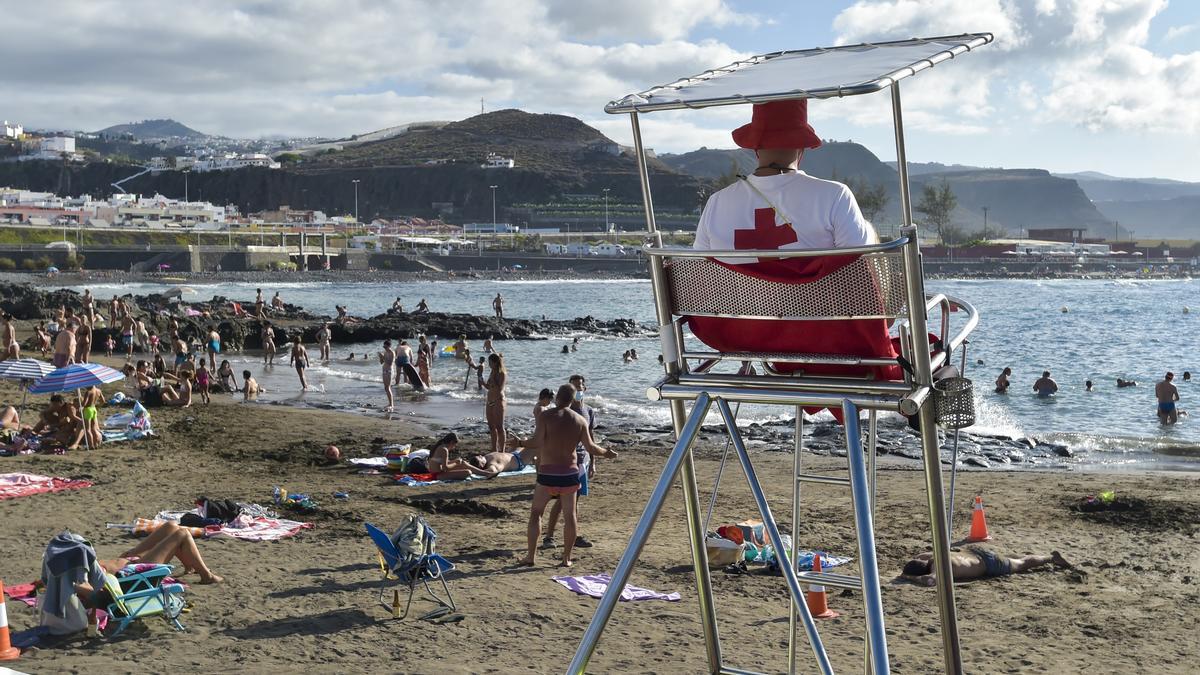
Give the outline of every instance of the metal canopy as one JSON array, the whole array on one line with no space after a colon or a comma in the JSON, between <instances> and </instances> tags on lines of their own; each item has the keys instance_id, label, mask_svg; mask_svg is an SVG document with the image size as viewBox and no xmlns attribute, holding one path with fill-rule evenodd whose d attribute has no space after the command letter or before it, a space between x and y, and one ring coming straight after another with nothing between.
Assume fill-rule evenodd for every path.
<instances>
[{"instance_id":1,"label":"metal canopy","mask_svg":"<svg viewBox=\"0 0 1200 675\"><path fill-rule=\"evenodd\" d=\"M842 97L876 92L933 65L991 42L994 38L990 32L961 35L778 52L757 56L622 98L607 104L604 111L614 114L763 102L788 99Z\"/></svg>"}]
</instances>

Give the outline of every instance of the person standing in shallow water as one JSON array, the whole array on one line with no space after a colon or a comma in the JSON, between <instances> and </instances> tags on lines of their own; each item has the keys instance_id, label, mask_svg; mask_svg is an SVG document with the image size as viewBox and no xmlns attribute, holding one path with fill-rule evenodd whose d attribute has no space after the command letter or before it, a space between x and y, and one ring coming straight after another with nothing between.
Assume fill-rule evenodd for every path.
<instances>
[{"instance_id":1,"label":"person standing in shallow water","mask_svg":"<svg viewBox=\"0 0 1200 675\"><path fill-rule=\"evenodd\" d=\"M297 333L293 341L290 358L291 363L297 371L298 377L302 386L302 391L307 391L308 387L306 379L305 371L309 366L309 359L307 351L302 342L302 337L300 333Z\"/></svg>"},{"instance_id":2,"label":"person standing in shallow water","mask_svg":"<svg viewBox=\"0 0 1200 675\"><path fill-rule=\"evenodd\" d=\"M396 357L391 345L391 340L384 340L382 351L378 353L378 357L382 370L383 384L387 399L387 406L384 412L391 412L394 408L394 397L392 385L393 371L393 367Z\"/></svg>"},{"instance_id":3,"label":"person standing in shallow water","mask_svg":"<svg viewBox=\"0 0 1200 675\"><path fill-rule=\"evenodd\" d=\"M487 362L490 369L489 377L484 384L487 391L485 414L489 430L492 452L503 452L505 448L505 420L507 403L505 389L507 381L507 374L502 355L498 353L493 353L488 356Z\"/></svg>"},{"instance_id":4,"label":"person standing in shallow water","mask_svg":"<svg viewBox=\"0 0 1200 675\"><path fill-rule=\"evenodd\" d=\"M1047 398L1054 395L1059 389L1058 385L1051 377L1050 371L1043 371L1042 376L1033 384L1033 390L1039 398Z\"/></svg>"},{"instance_id":5,"label":"person standing in shallow water","mask_svg":"<svg viewBox=\"0 0 1200 675\"><path fill-rule=\"evenodd\" d=\"M1012 369L1007 366L997 378L995 392L999 394L1006 394L1010 385L1008 377L1012 375Z\"/></svg>"},{"instance_id":6,"label":"person standing in shallow water","mask_svg":"<svg viewBox=\"0 0 1200 675\"><path fill-rule=\"evenodd\" d=\"M1172 425L1178 422L1178 413L1176 404L1180 399L1177 388L1173 383L1174 376L1173 372L1167 372L1163 381L1156 384L1155 393L1158 402L1157 413L1160 422L1165 425Z\"/></svg>"}]
</instances>

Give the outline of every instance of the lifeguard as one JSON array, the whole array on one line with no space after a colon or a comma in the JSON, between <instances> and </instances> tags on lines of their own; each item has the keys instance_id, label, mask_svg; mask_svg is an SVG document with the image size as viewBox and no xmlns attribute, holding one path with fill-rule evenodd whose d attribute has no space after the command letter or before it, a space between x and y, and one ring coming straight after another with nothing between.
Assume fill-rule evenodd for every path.
<instances>
[{"instance_id":1,"label":"lifeguard","mask_svg":"<svg viewBox=\"0 0 1200 675\"><path fill-rule=\"evenodd\" d=\"M757 170L710 196L699 222L694 248L705 250L829 249L858 247L877 243L876 231L862 215L852 191L843 184L811 177L798 169L805 150L820 147L821 141L807 121L807 99L754 104L751 122L731 132L736 145L755 151L758 162ZM885 320L835 320L819 322L692 317L688 320L693 333L710 347L728 352L843 354L856 356L895 358L895 353ZM857 255L747 262L743 259L717 260L723 264L734 265L739 273L785 283L814 282L856 261ZM794 367L778 363L779 370L803 369L806 373L829 375L862 375L865 369L845 366L808 364ZM878 378L899 379L898 366L867 369Z\"/></svg>"}]
</instances>

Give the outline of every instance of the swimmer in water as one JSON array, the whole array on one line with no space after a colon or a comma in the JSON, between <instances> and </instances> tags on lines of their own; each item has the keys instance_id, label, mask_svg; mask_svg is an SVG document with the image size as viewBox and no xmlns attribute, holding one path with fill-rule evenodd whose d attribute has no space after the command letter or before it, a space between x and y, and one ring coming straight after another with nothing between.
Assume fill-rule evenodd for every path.
<instances>
[{"instance_id":1,"label":"swimmer in water","mask_svg":"<svg viewBox=\"0 0 1200 675\"><path fill-rule=\"evenodd\" d=\"M1047 398L1055 394L1058 390L1058 385L1050 376L1050 371L1043 371L1042 376L1034 383L1033 388L1039 398Z\"/></svg>"},{"instance_id":2,"label":"swimmer in water","mask_svg":"<svg viewBox=\"0 0 1200 675\"><path fill-rule=\"evenodd\" d=\"M995 392L999 394L1006 394L1009 387L1010 386L1009 377L1012 373L1011 368L1006 367L998 377L996 380L996 385Z\"/></svg>"}]
</instances>

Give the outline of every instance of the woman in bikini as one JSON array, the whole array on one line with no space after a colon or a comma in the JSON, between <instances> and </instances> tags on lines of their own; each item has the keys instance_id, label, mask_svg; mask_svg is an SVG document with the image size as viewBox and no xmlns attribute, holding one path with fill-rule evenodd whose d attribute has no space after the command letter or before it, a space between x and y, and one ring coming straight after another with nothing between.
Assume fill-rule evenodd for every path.
<instances>
[{"instance_id":1,"label":"woman in bikini","mask_svg":"<svg viewBox=\"0 0 1200 675\"><path fill-rule=\"evenodd\" d=\"M216 374L218 383L223 391L230 393L240 390L237 384L236 376L228 360L223 360Z\"/></svg>"},{"instance_id":2,"label":"woman in bikini","mask_svg":"<svg viewBox=\"0 0 1200 675\"><path fill-rule=\"evenodd\" d=\"M215 574L206 566L190 531L173 522L166 522L158 527L133 548L126 551L117 559L98 560L99 565L108 573L114 574L130 563L169 564L176 559L184 566L184 574L199 573L199 584L212 584L224 582L223 578ZM96 590L86 583L76 584L76 593L86 607L100 607L108 603L96 599Z\"/></svg>"},{"instance_id":3,"label":"woman in bikini","mask_svg":"<svg viewBox=\"0 0 1200 675\"><path fill-rule=\"evenodd\" d=\"M505 444L505 429L506 401L505 388L507 380L507 374L501 353L494 352L487 357L490 373L488 378L484 385L487 391L485 414L490 436L490 451L495 452L503 452Z\"/></svg>"},{"instance_id":4,"label":"woman in bikini","mask_svg":"<svg viewBox=\"0 0 1200 675\"><path fill-rule=\"evenodd\" d=\"M309 359L307 351L302 342L302 335L297 333L293 340L293 344L290 355L290 361L296 370L302 387L302 391L307 391L308 387L305 374L305 370L309 365Z\"/></svg>"},{"instance_id":5,"label":"woman in bikini","mask_svg":"<svg viewBox=\"0 0 1200 675\"><path fill-rule=\"evenodd\" d=\"M274 331L269 322L264 322L261 333L261 340L264 351L264 364L272 366L276 353L275 336Z\"/></svg>"},{"instance_id":6,"label":"woman in bikini","mask_svg":"<svg viewBox=\"0 0 1200 675\"><path fill-rule=\"evenodd\" d=\"M426 472L434 474L437 480L462 480L473 474L488 477L496 476L496 472L481 469L462 459L451 459L450 454L456 451L459 440L457 434L450 432L440 439L431 451L429 456L425 462L425 472L419 471L420 466L414 466L410 460L409 471L422 473Z\"/></svg>"},{"instance_id":7,"label":"woman in bikini","mask_svg":"<svg viewBox=\"0 0 1200 675\"><path fill-rule=\"evenodd\" d=\"M382 368L383 383L388 404L384 412L391 412L394 408L394 398L392 384L393 370L393 366L396 360L396 355L392 349L390 340L383 341L383 350L378 353L378 358Z\"/></svg>"}]
</instances>

